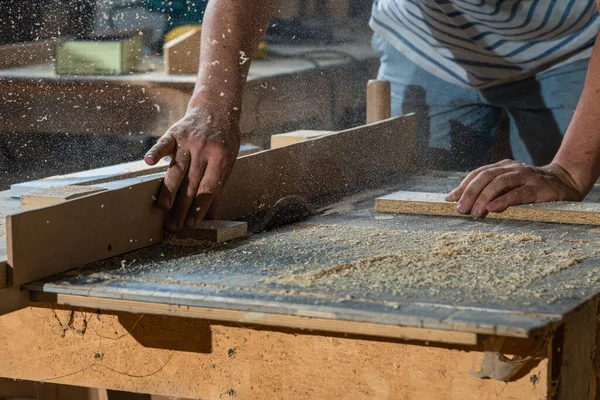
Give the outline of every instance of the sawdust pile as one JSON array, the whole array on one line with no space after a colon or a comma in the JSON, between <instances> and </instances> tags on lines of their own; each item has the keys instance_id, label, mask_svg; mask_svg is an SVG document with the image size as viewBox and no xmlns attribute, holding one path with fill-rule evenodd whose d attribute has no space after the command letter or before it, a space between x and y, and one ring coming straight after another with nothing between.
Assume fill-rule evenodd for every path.
<instances>
[{"instance_id":1,"label":"sawdust pile","mask_svg":"<svg viewBox=\"0 0 600 400\"><path fill-rule=\"evenodd\" d=\"M337 263L334 256L332 265L318 268L291 267L290 273L284 273L272 278L267 278L262 281L271 284L307 288L315 288L343 292L390 293L396 296L436 296L451 293L460 298L477 298L490 296L502 300L509 300L512 296L521 295L544 297L551 302L547 288L533 288L534 284L549 276L578 265L596 255L598 246L585 240L552 240L538 235L482 232L388 231L373 229L334 227L327 229L320 227L306 227L304 234L315 235L325 242L345 242L355 248L360 247L362 255L359 259ZM317 231L328 231L322 237ZM350 248L348 254L354 253Z\"/></svg>"}]
</instances>

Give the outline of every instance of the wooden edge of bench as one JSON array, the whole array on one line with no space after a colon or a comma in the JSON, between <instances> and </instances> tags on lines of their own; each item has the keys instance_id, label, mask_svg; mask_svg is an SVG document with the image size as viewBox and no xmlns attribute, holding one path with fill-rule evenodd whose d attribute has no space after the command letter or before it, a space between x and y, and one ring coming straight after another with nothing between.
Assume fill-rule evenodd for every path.
<instances>
[{"instance_id":1,"label":"wooden edge of bench","mask_svg":"<svg viewBox=\"0 0 600 400\"><path fill-rule=\"evenodd\" d=\"M365 322L346 321L331 319L255 312L235 310L175 305L126 300L91 297L75 295L32 292L32 302L48 302L66 306L144 314L164 315L220 321L271 326L275 327L327 332L388 338L409 341L427 342L474 346L478 344L479 335L475 333L440 330L412 327L389 325Z\"/></svg>"}]
</instances>

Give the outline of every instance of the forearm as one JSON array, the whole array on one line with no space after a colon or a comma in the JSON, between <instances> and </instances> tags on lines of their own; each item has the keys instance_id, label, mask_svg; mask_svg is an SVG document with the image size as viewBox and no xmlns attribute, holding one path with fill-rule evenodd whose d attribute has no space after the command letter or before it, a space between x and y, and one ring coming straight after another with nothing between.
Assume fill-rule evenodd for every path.
<instances>
[{"instance_id":1,"label":"forearm","mask_svg":"<svg viewBox=\"0 0 600 400\"><path fill-rule=\"evenodd\" d=\"M579 191L586 194L595 183L600 173L600 35L596 43L589 65L583 91L577 107L559 150L552 163L559 165L566 170L574 181Z\"/></svg>"},{"instance_id":2,"label":"forearm","mask_svg":"<svg viewBox=\"0 0 600 400\"><path fill-rule=\"evenodd\" d=\"M239 120L243 90L250 65L250 59L254 54L258 44L263 36L276 7L277 0L210 0L203 19L200 65L197 83L189 107L191 109L202 106L208 102L218 104L220 109L226 109L234 119Z\"/></svg>"}]
</instances>

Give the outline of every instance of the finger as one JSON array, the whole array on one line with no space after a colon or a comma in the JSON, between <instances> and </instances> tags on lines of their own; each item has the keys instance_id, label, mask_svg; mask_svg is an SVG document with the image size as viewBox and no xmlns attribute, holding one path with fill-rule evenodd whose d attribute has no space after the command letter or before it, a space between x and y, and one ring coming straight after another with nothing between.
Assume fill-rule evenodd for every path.
<instances>
[{"instance_id":1,"label":"finger","mask_svg":"<svg viewBox=\"0 0 600 400\"><path fill-rule=\"evenodd\" d=\"M220 202L222 191L214 196L214 198L204 218L208 220L213 220L217 219L218 215L218 209Z\"/></svg>"},{"instance_id":2,"label":"finger","mask_svg":"<svg viewBox=\"0 0 600 400\"><path fill-rule=\"evenodd\" d=\"M205 218L210 210L215 197L214 195L210 194L202 193L198 193L195 198L194 202L188 212L186 219L186 226L194 226L200 221Z\"/></svg>"},{"instance_id":3,"label":"finger","mask_svg":"<svg viewBox=\"0 0 600 400\"><path fill-rule=\"evenodd\" d=\"M474 204L482 191L498 176L508 172L511 172L514 167L495 167L493 168L489 168L477 174L464 190L457 204L457 211L462 214L467 214L471 212Z\"/></svg>"},{"instance_id":4,"label":"finger","mask_svg":"<svg viewBox=\"0 0 600 400\"><path fill-rule=\"evenodd\" d=\"M192 162L179 188L168 218L167 229L171 231L174 231L182 228L185 222L188 211L192 205L196 196L198 189L206 168L206 161L200 161L196 162L194 157ZM194 224L188 226L194 226Z\"/></svg>"},{"instance_id":5,"label":"finger","mask_svg":"<svg viewBox=\"0 0 600 400\"><path fill-rule=\"evenodd\" d=\"M481 173L486 170L501 167L507 166L515 163L515 161L506 159L501 161L494 164L488 165L483 166L476 169L469 173L463 180L458 187L453 190L446 196L445 201L458 201L461 197L464 191L473 180Z\"/></svg>"},{"instance_id":6,"label":"finger","mask_svg":"<svg viewBox=\"0 0 600 400\"><path fill-rule=\"evenodd\" d=\"M216 197L221 191L223 184L223 176L225 172L224 168L221 162L215 161L209 161L197 191L196 197L196 201L188 214L189 222L194 225L205 216Z\"/></svg>"},{"instance_id":7,"label":"finger","mask_svg":"<svg viewBox=\"0 0 600 400\"><path fill-rule=\"evenodd\" d=\"M497 198L487 205L487 210L490 212L499 213L505 211L509 207L515 205L525 204L529 204L535 202L535 191L532 187L528 186L521 186Z\"/></svg>"},{"instance_id":8,"label":"finger","mask_svg":"<svg viewBox=\"0 0 600 400\"><path fill-rule=\"evenodd\" d=\"M149 165L155 165L159 160L163 158L171 155L175 152L176 146L176 142L174 138L169 134L164 134L157 142L146 154L144 158L145 162Z\"/></svg>"},{"instance_id":9,"label":"finger","mask_svg":"<svg viewBox=\"0 0 600 400\"><path fill-rule=\"evenodd\" d=\"M191 158L189 151L181 149L179 149L175 152L175 156L168 167L164 181L159 194L158 202L158 206L162 209L166 211L171 209L177 192L188 170L190 164Z\"/></svg>"},{"instance_id":10,"label":"finger","mask_svg":"<svg viewBox=\"0 0 600 400\"><path fill-rule=\"evenodd\" d=\"M525 184L525 177L523 173L515 172L508 172L500 175L493 179L481 192L477 198L471 210L471 214L477 217L481 217L488 212L487 206L495 199L508 192Z\"/></svg>"}]
</instances>

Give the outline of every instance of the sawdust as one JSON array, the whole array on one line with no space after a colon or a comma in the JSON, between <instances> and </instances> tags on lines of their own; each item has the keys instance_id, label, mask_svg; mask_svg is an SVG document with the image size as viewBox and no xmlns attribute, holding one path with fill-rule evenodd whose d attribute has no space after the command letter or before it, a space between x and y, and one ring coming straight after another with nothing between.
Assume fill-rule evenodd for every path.
<instances>
[{"instance_id":1,"label":"sawdust","mask_svg":"<svg viewBox=\"0 0 600 400\"><path fill-rule=\"evenodd\" d=\"M461 298L488 296L507 300L516 295L544 297L545 290L531 288L535 283L566 269L580 264L596 254L596 247L584 241L577 241L577 246L573 246L570 240L550 240L541 236L528 234L504 234L485 232L386 231L374 229L363 229L343 227L307 227L304 232L300 231L295 235L311 234L326 242L342 243L361 248L362 257L354 260L339 262L340 255L333 254L332 262L329 266L317 268L304 268L298 265L279 275L262 280L268 284L349 292L391 293L395 296L412 296L417 295L438 296L444 293L452 293ZM554 299L545 296L550 303Z\"/></svg>"}]
</instances>

